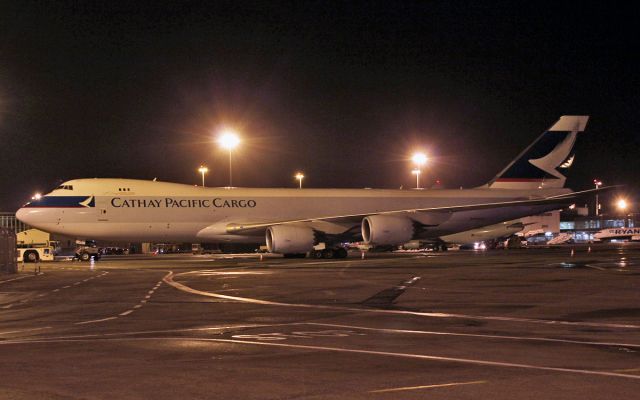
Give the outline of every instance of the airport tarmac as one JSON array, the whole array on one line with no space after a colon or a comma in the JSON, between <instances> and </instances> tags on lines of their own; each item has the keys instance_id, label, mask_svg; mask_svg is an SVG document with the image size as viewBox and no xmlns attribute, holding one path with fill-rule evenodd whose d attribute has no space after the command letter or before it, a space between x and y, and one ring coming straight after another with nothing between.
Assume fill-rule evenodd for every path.
<instances>
[{"instance_id":1,"label":"airport tarmac","mask_svg":"<svg viewBox=\"0 0 640 400\"><path fill-rule=\"evenodd\" d=\"M609 399L636 398L640 390L640 245L618 244L543 249L450 252L444 253L369 254L363 261L358 252L343 260L286 259L263 256L199 256L113 257L89 264L74 262L43 263L37 275L29 264L17 275L0 275L0 398L5 399L419 399Z\"/></svg>"}]
</instances>

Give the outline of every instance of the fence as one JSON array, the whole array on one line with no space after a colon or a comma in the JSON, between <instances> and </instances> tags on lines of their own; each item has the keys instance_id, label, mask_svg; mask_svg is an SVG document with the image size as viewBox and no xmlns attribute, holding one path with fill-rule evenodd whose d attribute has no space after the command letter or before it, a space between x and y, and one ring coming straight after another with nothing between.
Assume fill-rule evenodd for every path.
<instances>
[{"instance_id":1,"label":"fence","mask_svg":"<svg viewBox=\"0 0 640 400\"><path fill-rule=\"evenodd\" d=\"M17 219L14 212L0 212L0 228L8 228L16 233L30 229L30 227Z\"/></svg>"},{"instance_id":2,"label":"fence","mask_svg":"<svg viewBox=\"0 0 640 400\"><path fill-rule=\"evenodd\" d=\"M16 236L12 229L0 228L0 273L17 273L16 248Z\"/></svg>"}]
</instances>

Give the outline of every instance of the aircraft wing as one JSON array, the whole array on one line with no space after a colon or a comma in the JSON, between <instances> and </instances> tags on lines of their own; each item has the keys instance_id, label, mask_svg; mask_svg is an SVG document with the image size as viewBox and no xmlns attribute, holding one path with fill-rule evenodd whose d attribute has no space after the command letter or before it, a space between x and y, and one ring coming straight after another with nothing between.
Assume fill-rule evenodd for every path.
<instances>
[{"instance_id":1,"label":"aircraft wing","mask_svg":"<svg viewBox=\"0 0 640 400\"><path fill-rule=\"evenodd\" d=\"M226 226L226 232L230 234L252 234L274 225L315 223L323 221L338 224L355 224L359 223L361 219L369 215L386 215L410 213L421 213L432 212L447 213L485 209L510 207L519 206L531 206L558 203L569 203L572 199L597 192L602 193L609 191L620 186L609 186L596 189L591 189L564 194L534 199L522 199L497 202L438 207L420 208L393 210L372 213L345 215L336 215L320 216L308 219L290 220L285 220L254 223L231 223Z\"/></svg>"}]
</instances>

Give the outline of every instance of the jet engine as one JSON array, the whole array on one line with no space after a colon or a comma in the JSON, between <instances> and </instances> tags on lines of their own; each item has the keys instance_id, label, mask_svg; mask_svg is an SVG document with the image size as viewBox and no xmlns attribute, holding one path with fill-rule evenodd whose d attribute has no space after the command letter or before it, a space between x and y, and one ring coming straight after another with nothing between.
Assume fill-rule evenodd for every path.
<instances>
[{"instance_id":1,"label":"jet engine","mask_svg":"<svg viewBox=\"0 0 640 400\"><path fill-rule=\"evenodd\" d=\"M414 222L409 218L400 216L382 215L373 215L363 218L361 226L362 236L366 244L389 245L395 245L408 242L413 239L415 232Z\"/></svg>"},{"instance_id":2,"label":"jet engine","mask_svg":"<svg viewBox=\"0 0 640 400\"><path fill-rule=\"evenodd\" d=\"M305 253L313 249L315 242L315 236L314 232L311 228L296 226L275 225L267 228L266 233L266 242L268 251L273 253L288 254Z\"/></svg>"}]
</instances>

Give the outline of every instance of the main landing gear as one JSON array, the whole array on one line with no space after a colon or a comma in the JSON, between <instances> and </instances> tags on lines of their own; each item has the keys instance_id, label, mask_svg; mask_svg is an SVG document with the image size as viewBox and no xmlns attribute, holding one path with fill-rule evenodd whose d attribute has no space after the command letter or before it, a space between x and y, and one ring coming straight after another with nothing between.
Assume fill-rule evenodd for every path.
<instances>
[{"instance_id":1,"label":"main landing gear","mask_svg":"<svg viewBox=\"0 0 640 400\"><path fill-rule=\"evenodd\" d=\"M348 254L345 248L340 247L338 248L329 248L322 250L313 250L309 253L311 258L316 258L321 259L319 258L329 259L346 258Z\"/></svg>"}]
</instances>

